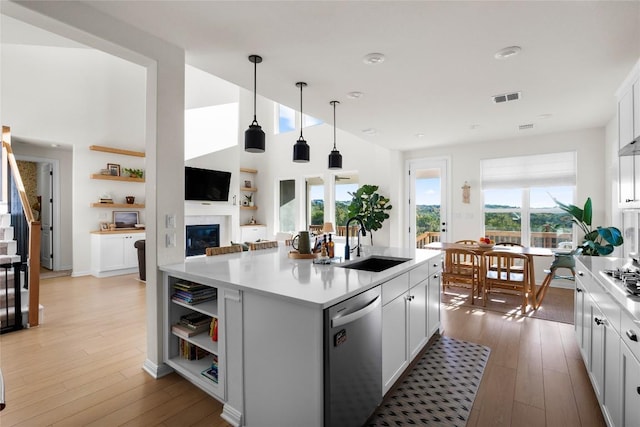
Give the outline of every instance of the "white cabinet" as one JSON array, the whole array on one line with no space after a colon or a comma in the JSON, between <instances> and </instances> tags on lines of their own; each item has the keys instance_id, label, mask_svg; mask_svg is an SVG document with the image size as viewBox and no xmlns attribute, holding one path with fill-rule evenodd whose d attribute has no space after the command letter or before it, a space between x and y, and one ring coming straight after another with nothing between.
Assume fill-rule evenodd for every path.
<instances>
[{"instance_id":1,"label":"white cabinet","mask_svg":"<svg viewBox=\"0 0 640 427\"><path fill-rule=\"evenodd\" d=\"M632 426L640 420L640 362L635 357L627 345L624 342L621 347L621 383L623 408L621 425L626 426Z\"/></svg>"},{"instance_id":2,"label":"white cabinet","mask_svg":"<svg viewBox=\"0 0 640 427\"><path fill-rule=\"evenodd\" d=\"M145 233L141 232L120 233L116 232L93 232L91 235L91 274L97 277L104 277L116 275L133 273L138 271L138 261L137 250L134 245L136 241L145 239Z\"/></svg>"},{"instance_id":3,"label":"white cabinet","mask_svg":"<svg viewBox=\"0 0 640 427\"><path fill-rule=\"evenodd\" d=\"M383 303L382 314L382 343L383 393L387 392L412 361L421 351L427 343L432 334L439 330L440 311L440 264L439 257L430 260L405 273L394 278L382 284L382 299Z\"/></svg>"},{"instance_id":4,"label":"white cabinet","mask_svg":"<svg viewBox=\"0 0 640 427\"><path fill-rule=\"evenodd\" d=\"M640 78L639 63L634 68L617 93L618 103L618 127L619 149L627 148L640 134ZM621 208L640 207L640 179L638 175L640 171L640 155L625 155L619 157L619 198L618 203Z\"/></svg>"},{"instance_id":5,"label":"white cabinet","mask_svg":"<svg viewBox=\"0 0 640 427\"><path fill-rule=\"evenodd\" d=\"M578 263L578 272L576 276L575 311L574 321L576 338L592 385L604 416L609 426L631 426L622 422L621 355L620 318L620 309L592 275Z\"/></svg>"},{"instance_id":6,"label":"white cabinet","mask_svg":"<svg viewBox=\"0 0 640 427\"><path fill-rule=\"evenodd\" d=\"M266 225L251 225L249 226L241 226L241 242L254 242L258 240L266 240Z\"/></svg>"}]
</instances>

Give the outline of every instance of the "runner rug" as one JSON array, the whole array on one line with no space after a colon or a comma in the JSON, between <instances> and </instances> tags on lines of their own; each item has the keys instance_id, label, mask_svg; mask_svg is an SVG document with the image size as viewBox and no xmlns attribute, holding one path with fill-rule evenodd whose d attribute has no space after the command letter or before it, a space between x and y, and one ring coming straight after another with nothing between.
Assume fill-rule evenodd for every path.
<instances>
[{"instance_id":1,"label":"runner rug","mask_svg":"<svg viewBox=\"0 0 640 427\"><path fill-rule=\"evenodd\" d=\"M366 426L401 426L420 425L443 426L465 426L468 418L489 357L490 349L484 346L454 339L441 335L423 355L410 371L393 390L389 392L380 406L368 421Z\"/></svg>"}]
</instances>

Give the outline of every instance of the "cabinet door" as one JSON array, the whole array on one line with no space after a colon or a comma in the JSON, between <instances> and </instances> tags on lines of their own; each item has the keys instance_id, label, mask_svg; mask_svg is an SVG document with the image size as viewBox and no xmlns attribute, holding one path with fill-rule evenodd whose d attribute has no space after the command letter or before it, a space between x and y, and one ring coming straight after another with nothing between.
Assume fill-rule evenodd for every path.
<instances>
[{"instance_id":1,"label":"cabinet door","mask_svg":"<svg viewBox=\"0 0 640 427\"><path fill-rule=\"evenodd\" d=\"M137 250L134 245L137 240L144 239L144 235L136 234L132 234L128 235L124 235L123 238L124 268L131 268L137 266Z\"/></svg>"},{"instance_id":2,"label":"cabinet door","mask_svg":"<svg viewBox=\"0 0 640 427\"><path fill-rule=\"evenodd\" d=\"M407 302L406 300L407 292L406 292L384 305L382 311L382 356L383 394L387 392L403 371L408 365L407 344L406 340L407 332Z\"/></svg>"},{"instance_id":3,"label":"cabinet door","mask_svg":"<svg viewBox=\"0 0 640 427\"><path fill-rule=\"evenodd\" d=\"M622 148L631 142L640 129L634 129L634 88L638 89L638 81L619 98L618 104L619 148ZM624 205L636 200L635 177L635 158L638 156L623 156L619 158L619 204Z\"/></svg>"},{"instance_id":4,"label":"cabinet door","mask_svg":"<svg viewBox=\"0 0 640 427\"><path fill-rule=\"evenodd\" d=\"M585 290L580 280L576 280L576 288L573 300L573 329L576 336L576 340L578 341L578 346L583 357L587 360L585 356L584 335L584 302Z\"/></svg>"},{"instance_id":5,"label":"cabinet door","mask_svg":"<svg viewBox=\"0 0 640 427\"><path fill-rule=\"evenodd\" d=\"M603 395L604 373L605 368L604 361L605 328L601 325L605 318L597 305L589 297L588 302L588 309L590 316L588 327L590 338L590 363L589 370L592 376L593 381L594 391L599 402L603 403Z\"/></svg>"},{"instance_id":6,"label":"cabinet door","mask_svg":"<svg viewBox=\"0 0 640 427\"><path fill-rule=\"evenodd\" d=\"M124 268L126 267L123 240L122 235L103 235L100 239L100 270L104 271L109 270Z\"/></svg>"},{"instance_id":7,"label":"cabinet door","mask_svg":"<svg viewBox=\"0 0 640 427\"><path fill-rule=\"evenodd\" d=\"M266 227L241 227L241 242L254 242L258 240L262 240L266 239Z\"/></svg>"},{"instance_id":8,"label":"cabinet door","mask_svg":"<svg viewBox=\"0 0 640 427\"><path fill-rule=\"evenodd\" d=\"M440 325L440 299L441 295L440 291L441 287L441 270L430 275L428 281L429 281L428 286L427 297L428 301L427 306L427 339L435 333L439 331Z\"/></svg>"},{"instance_id":9,"label":"cabinet door","mask_svg":"<svg viewBox=\"0 0 640 427\"><path fill-rule=\"evenodd\" d=\"M620 379L621 381L620 388L622 392L622 419L620 423L621 426L632 426L637 424L640 419L640 362L634 356L624 342L621 346L621 374Z\"/></svg>"},{"instance_id":10,"label":"cabinet door","mask_svg":"<svg viewBox=\"0 0 640 427\"><path fill-rule=\"evenodd\" d=\"M409 290L409 349L410 361L416 356L427 342L427 294L428 280L424 280Z\"/></svg>"}]
</instances>

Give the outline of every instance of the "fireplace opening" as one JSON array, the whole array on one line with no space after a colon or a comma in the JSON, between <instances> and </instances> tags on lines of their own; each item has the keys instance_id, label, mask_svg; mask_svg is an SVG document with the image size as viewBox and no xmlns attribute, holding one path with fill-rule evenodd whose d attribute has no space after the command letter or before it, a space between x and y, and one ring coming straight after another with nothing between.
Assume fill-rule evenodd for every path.
<instances>
[{"instance_id":1,"label":"fireplace opening","mask_svg":"<svg viewBox=\"0 0 640 427\"><path fill-rule=\"evenodd\" d=\"M207 224L203 225L186 225L186 256L205 255L207 247L220 247L220 228L219 224Z\"/></svg>"}]
</instances>

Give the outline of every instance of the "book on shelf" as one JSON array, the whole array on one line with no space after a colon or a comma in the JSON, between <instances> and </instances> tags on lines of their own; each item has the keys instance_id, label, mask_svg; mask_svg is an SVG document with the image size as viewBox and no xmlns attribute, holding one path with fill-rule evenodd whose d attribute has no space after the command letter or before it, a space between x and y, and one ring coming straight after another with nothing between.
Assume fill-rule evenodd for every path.
<instances>
[{"instance_id":1,"label":"book on shelf","mask_svg":"<svg viewBox=\"0 0 640 427\"><path fill-rule=\"evenodd\" d=\"M176 324L172 326L172 332L176 335L184 338L188 338L196 335L206 331L207 329L207 325L202 326L194 329L182 324Z\"/></svg>"},{"instance_id":2,"label":"book on shelf","mask_svg":"<svg viewBox=\"0 0 640 427\"><path fill-rule=\"evenodd\" d=\"M212 287L198 284L194 284L190 282L177 282L173 285L174 291L172 298L173 300L189 304L195 304L210 300L217 298L217 289Z\"/></svg>"},{"instance_id":3,"label":"book on shelf","mask_svg":"<svg viewBox=\"0 0 640 427\"><path fill-rule=\"evenodd\" d=\"M211 366L201 372L202 375L208 378L216 383L218 383L218 359L216 355L213 355L213 361Z\"/></svg>"},{"instance_id":4,"label":"book on shelf","mask_svg":"<svg viewBox=\"0 0 640 427\"><path fill-rule=\"evenodd\" d=\"M204 349L186 341L182 339L179 339L179 345L180 355L183 359L192 360L199 360L207 357L210 353Z\"/></svg>"},{"instance_id":5,"label":"book on shelf","mask_svg":"<svg viewBox=\"0 0 640 427\"><path fill-rule=\"evenodd\" d=\"M209 335L212 339L212 341L217 342L218 340L218 319L214 317L211 321L209 331Z\"/></svg>"},{"instance_id":6,"label":"book on shelf","mask_svg":"<svg viewBox=\"0 0 640 427\"><path fill-rule=\"evenodd\" d=\"M210 324L212 317L202 313L197 312L193 312L182 316L181 315L179 323L189 327L194 328L202 326L207 326Z\"/></svg>"}]
</instances>

